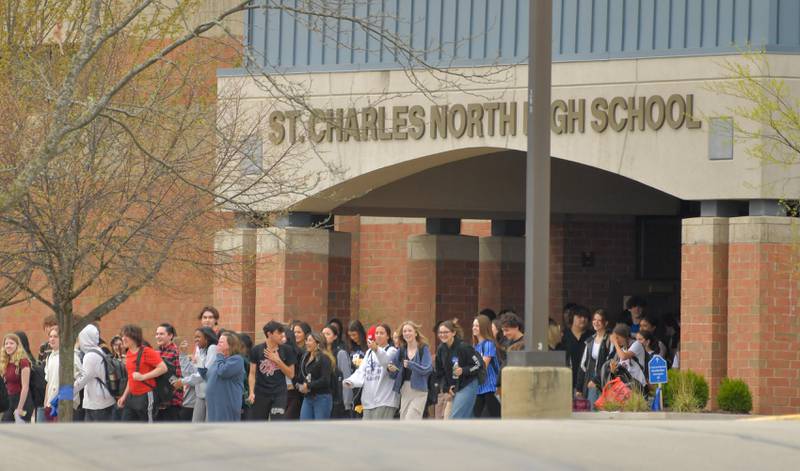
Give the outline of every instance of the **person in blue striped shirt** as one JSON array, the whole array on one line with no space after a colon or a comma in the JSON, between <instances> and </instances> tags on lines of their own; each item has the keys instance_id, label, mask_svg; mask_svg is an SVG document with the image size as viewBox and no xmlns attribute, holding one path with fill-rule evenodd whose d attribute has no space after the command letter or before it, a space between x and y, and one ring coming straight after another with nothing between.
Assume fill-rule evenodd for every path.
<instances>
[{"instance_id":1,"label":"person in blue striped shirt","mask_svg":"<svg viewBox=\"0 0 800 471\"><path fill-rule=\"evenodd\" d=\"M478 315L474 320L472 326L472 342L475 349L481 356L486 366L486 380L479 386L474 409L474 417L479 418L485 417L494 418L499 418L501 413L501 405L496 395L497 385L500 369L498 354L498 348L492 333L492 322L486 315Z\"/></svg>"}]
</instances>

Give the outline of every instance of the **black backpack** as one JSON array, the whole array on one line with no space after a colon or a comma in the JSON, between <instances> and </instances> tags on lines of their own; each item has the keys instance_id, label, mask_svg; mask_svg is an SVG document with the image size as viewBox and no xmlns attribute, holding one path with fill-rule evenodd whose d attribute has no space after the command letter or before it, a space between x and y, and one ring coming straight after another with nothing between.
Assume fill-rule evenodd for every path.
<instances>
[{"instance_id":1,"label":"black backpack","mask_svg":"<svg viewBox=\"0 0 800 471\"><path fill-rule=\"evenodd\" d=\"M155 378L155 386L152 388L156 397L155 400L156 404L167 406L169 405L174 395L175 390L169 380L171 377L176 376L176 366L162 359L168 370L163 374ZM136 367L135 371L139 371L143 352L146 347L142 346L139 350L136 360Z\"/></svg>"},{"instance_id":2,"label":"black backpack","mask_svg":"<svg viewBox=\"0 0 800 471\"><path fill-rule=\"evenodd\" d=\"M8 394L7 391L4 379L0 374L0 412L4 412L10 407Z\"/></svg>"},{"instance_id":3,"label":"black backpack","mask_svg":"<svg viewBox=\"0 0 800 471\"><path fill-rule=\"evenodd\" d=\"M31 362L30 375L30 387L31 397L34 407L44 407L44 402L46 386L45 373L44 366L41 364Z\"/></svg>"},{"instance_id":4,"label":"black backpack","mask_svg":"<svg viewBox=\"0 0 800 471\"><path fill-rule=\"evenodd\" d=\"M103 361L105 374L104 381L96 378L109 393L113 397L117 398L121 396L127 386L127 375L124 363L122 360L109 356L99 349L93 349L89 351L100 355Z\"/></svg>"}]
</instances>

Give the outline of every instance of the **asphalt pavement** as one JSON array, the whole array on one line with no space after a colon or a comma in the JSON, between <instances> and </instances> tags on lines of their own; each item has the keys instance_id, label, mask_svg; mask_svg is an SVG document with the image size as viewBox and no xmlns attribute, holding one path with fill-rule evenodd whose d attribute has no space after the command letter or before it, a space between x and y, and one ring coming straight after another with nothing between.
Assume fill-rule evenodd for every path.
<instances>
[{"instance_id":1,"label":"asphalt pavement","mask_svg":"<svg viewBox=\"0 0 800 471\"><path fill-rule=\"evenodd\" d=\"M524 470L710 470L715 469L756 471L798 469L800 458L800 421L747 420L566 420L373 422L351 421L218 424L82 424L0 425L0 470L199 470L212 469L227 471L298 468L304 471L361 470L470 470L493 471Z\"/></svg>"}]
</instances>

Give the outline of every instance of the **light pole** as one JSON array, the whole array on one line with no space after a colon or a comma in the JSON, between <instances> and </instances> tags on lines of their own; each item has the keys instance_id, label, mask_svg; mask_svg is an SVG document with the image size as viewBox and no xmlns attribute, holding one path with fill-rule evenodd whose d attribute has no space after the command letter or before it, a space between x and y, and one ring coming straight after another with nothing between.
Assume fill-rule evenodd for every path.
<instances>
[{"instance_id":1,"label":"light pole","mask_svg":"<svg viewBox=\"0 0 800 471\"><path fill-rule=\"evenodd\" d=\"M517 366L565 366L564 353L548 352L547 336L549 313L549 249L550 227L550 112L551 90L552 34L552 0L530 0L529 17L528 119L526 178L525 283L525 352L509 352L509 364Z\"/></svg>"}]
</instances>

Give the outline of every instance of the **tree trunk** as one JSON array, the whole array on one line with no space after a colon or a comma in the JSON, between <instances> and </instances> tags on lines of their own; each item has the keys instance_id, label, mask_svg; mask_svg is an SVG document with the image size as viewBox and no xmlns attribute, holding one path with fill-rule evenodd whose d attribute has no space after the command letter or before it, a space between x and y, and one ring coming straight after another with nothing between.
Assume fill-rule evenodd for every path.
<instances>
[{"instance_id":1,"label":"tree trunk","mask_svg":"<svg viewBox=\"0 0 800 471\"><path fill-rule=\"evenodd\" d=\"M59 325L59 339L60 343L59 352L59 386L74 384L74 353L76 337L73 326L72 304L68 304L60 308L57 314ZM72 396L66 400L59 400L58 407L58 422L64 423L73 421L74 412Z\"/></svg>"}]
</instances>

